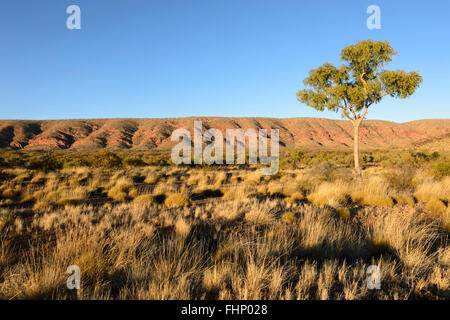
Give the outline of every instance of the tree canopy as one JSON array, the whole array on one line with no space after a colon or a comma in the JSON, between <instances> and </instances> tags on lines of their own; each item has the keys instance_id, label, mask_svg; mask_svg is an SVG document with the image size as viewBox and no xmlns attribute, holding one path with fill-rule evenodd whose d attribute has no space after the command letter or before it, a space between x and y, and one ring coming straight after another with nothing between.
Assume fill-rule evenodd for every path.
<instances>
[{"instance_id":1,"label":"tree canopy","mask_svg":"<svg viewBox=\"0 0 450 320\"><path fill-rule=\"evenodd\" d=\"M326 63L316 69L311 70L304 83L309 89L299 90L297 96L299 101L320 111L328 110L340 113L345 117L355 122L360 122L364 117L368 109L372 104L380 102L383 97L388 95L399 98L406 98L412 95L422 82L422 78L418 72L406 72L402 70L392 71L383 70L384 66L392 60L392 56L397 54L388 41L365 40L345 47L341 52L340 58L345 63L337 68L332 64Z\"/></svg>"}]
</instances>

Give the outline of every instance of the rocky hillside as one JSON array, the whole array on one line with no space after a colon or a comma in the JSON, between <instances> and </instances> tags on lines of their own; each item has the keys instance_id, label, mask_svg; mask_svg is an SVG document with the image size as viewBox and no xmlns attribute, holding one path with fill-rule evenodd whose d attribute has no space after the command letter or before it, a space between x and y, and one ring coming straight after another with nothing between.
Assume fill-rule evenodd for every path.
<instances>
[{"instance_id":1,"label":"rocky hillside","mask_svg":"<svg viewBox=\"0 0 450 320\"><path fill-rule=\"evenodd\" d=\"M65 149L108 148L115 149L128 148L145 149L169 147L173 144L170 140L171 133L178 128L186 128L192 132L194 120L201 120L204 128L216 128L224 131L228 128L267 128L275 128L280 130L280 141L282 146L293 147L313 146L332 147L347 147L352 145L352 127L350 121L313 118L294 118L286 119L264 118L237 118L198 117L194 118L138 119L99 119L77 120L0 120L0 148L25 149L41 149L56 148ZM364 121L361 128L361 142L363 147L390 147L423 146L430 142L447 141L450 134L450 119L422 120L399 124L393 122L373 120Z\"/></svg>"}]
</instances>

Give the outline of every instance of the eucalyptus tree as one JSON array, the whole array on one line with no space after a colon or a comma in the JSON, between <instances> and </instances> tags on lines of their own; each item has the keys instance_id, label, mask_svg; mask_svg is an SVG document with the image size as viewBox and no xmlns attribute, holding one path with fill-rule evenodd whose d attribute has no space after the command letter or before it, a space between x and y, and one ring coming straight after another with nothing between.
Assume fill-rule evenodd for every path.
<instances>
[{"instance_id":1,"label":"eucalyptus tree","mask_svg":"<svg viewBox=\"0 0 450 320\"><path fill-rule=\"evenodd\" d=\"M388 41L365 40L345 47L341 52L340 58L343 63L339 68L327 62L316 69L311 70L308 77L303 82L307 89L298 91L297 96L299 101L320 111L328 110L341 113L342 117L350 120L353 125L354 155L354 167L356 176L360 179L362 176L359 158L359 128L369 109L373 105L378 103L386 96L403 99L412 95L422 82L422 78L418 72L407 72L403 70L389 71L382 68L391 61L393 56L397 54Z\"/></svg>"}]
</instances>

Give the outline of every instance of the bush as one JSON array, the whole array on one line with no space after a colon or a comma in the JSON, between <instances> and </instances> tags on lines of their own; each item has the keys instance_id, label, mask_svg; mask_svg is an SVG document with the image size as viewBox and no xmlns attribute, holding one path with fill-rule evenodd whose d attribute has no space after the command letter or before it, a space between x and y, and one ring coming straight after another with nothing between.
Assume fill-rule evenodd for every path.
<instances>
[{"instance_id":1,"label":"bush","mask_svg":"<svg viewBox=\"0 0 450 320\"><path fill-rule=\"evenodd\" d=\"M394 195L393 197L396 203L401 204L405 204L414 205L415 203L415 198L407 194L396 194L398 195Z\"/></svg>"},{"instance_id":2,"label":"bush","mask_svg":"<svg viewBox=\"0 0 450 320\"><path fill-rule=\"evenodd\" d=\"M329 206L336 207L351 204L352 199L350 195L351 191L351 186L343 182L340 181L335 183L325 182L316 188L316 190L307 197L308 201L318 206Z\"/></svg>"},{"instance_id":3,"label":"bush","mask_svg":"<svg viewBox=\"0 0 450 320\"><path fill-rule=\"evenodd\" d=\"M91 166L97 168L114 168L121 167L122 165L122 159L115 153L111 151L104 149L101 150L93 154L89 157L89 161Z\"/></svg>"},{"instance_id":4,"label":"bush","mask_svg":"<svg viewBox=\"0 0 450 320\"><path fill-rule=\"evenodd\" d=\"M62 161L62 167L64 168L83 167L88 166L89 164L89 162L83 159L77 158L64 158Z\"/></svg>"},{"instance_id":5,"label":"bush","mask_svg":"<svg viewBox=\"0 0 450 320\"><path fill-rule=\"evenodd\" d=\"M34 206L33 205L33 210L38 211L43 211L54 208L53 207L53 206L50 202L42 200L36 202Z\"/></svg>"},{"instance_id":6,"label":"bush","mask_svg":"<svg viewBox=\"0 0 450 320\"><path fill-rule=\"evenodd\" d=\"M24 155L20 152L6 152L3 157L5 162L6 162L8 167L13 167L11 168L18 167L23 167L25 164L25 159Z\"/></svg>"},{"instance_id":7,"label":"bush","mask_svg":"<svg viewBox=\"0 0 450 320\"><path fill-rule=\"evenodd\" d=\"M57 158L49 153L47 153L47 154L35 156L30 159L25 163L25 167L29 169L36 170L41 170L45 172L56 170L62 168L62 163L57 160Z\"/></svg>"},{"instance_id":8,"label":"bush","mask_svg":"<svg viewBox=\"0 0 450 320\"><path fill-rule=\"evenodd\" d=\"M12 213L8 211L0 211L0 231L4 228L9 224L13 222L14 218Z\"/></svg>"},{"instance_id":9,"label":"bush","mask_svg":"<svg viewBox=\"0 0 450 320\"><path fill-rule=\"evenodd\" d=\"M34 196L32 194L26 193L22 195L20 202L21 204L30 203L34 202L36 200Z\"/></svg>"},{"instance_id":10,"label":"bush","mask_svg":"<svg viewBox=\"0 0 450 320\"><path fill-rule=\"evenodd\" d=\"M101 252L96 252L93 251L89 252L85 252L75 260L75 265L79 266L83 273L83 281L86 283L91 285L102 281L106 278L111 267L111 264L106 255Z\"/></svg>"},{"instance_id":11,"label":"bush","mask_svg":"<svg viewBox=\"0 0 450 320\"><path fill-rule=\"evenodd\" d=\"M389 186L397 190L412 190L415 186L413 182L415 174L415 170L409 166L403 166L401 167L384 173L384 177Z\"/></svg>"},{"instance_id":12,"label":"bush","mask_svg":"<svg viewBox=\"0 0 450 320\"><path fill-rule=\"evenodd\" d=\"M426 208L433 212L438 213L442 213L446 212L447 208L446 206L441 200L437 199L432 199L428 201L426 205Z\"/></svg>"},{"instance_id":13,"label":"bush","mask_svg":"<svg viewBox=\"0 0 450 320\"><path fill-rule=\"evenodd\" d=\"M150 156L145 158L145 163L149 165L160 166L168 165L169 163L169 161L162 156Z\"/></svg>"},{"instance_id":14,"label":"bush","mask_svg":"<svg viewBox=\"0 0 450 320\"><path fill-rule=\"evenodd\" d=\"M150 194L146 194L138 196L132 201L135 203L144 205L147 204L155 204L159 203L157 196Z\"/></svg>"},{"instance_id":15,"label":"bush","mask_svg":"<svg viewBox=\"0 0 450 320\"><path fill-rule=\"evenodd\" d=\"M128 166L146 166L147 164L140 158L136 156L129 156L124 159L124 164Z\"/></svg>"},{"instance_id":16,"label":"bush","mask_svg":"<svg viewBox=\"0 0 450 320\"><path fill-rule=\"evenodd\" d=\"M351 198L353 203L359 205L368 205L386 207L390 207L394 206L394 202L393 198L388 195L367 193L367 192L356 191L351 194Z\"/></svg>"},{"instance_id":17,"label":"bush","mask_svg":"<svg viewBox=\"0 0 450 320\"><path fill-rule=\"evenodd\" d=\"M332 163L328 161L323 161L313 166L314 167L310 170L310 174L318 180L323 181L333 181L335 180L336 166Z\"/></svg>"},{"instance_id":18,"label":"bush","mask_svg":"<svg viewBox=\"0 0 450 320\"><path fill-rule=\"evenodd\" d=\"M164 203L167 207L180 207L187 206L189 203L189 199L187 195L182 193L171 193L173 194L169 194L165 200Z\"/></svg>"},{"instance_id":19,"label":"bush","mask_svg":"<svg viewBox=\"0 0 450 320\"><path fill-rule=\"evenodd\" d=\"M450 161L446 161L444 162L440 162L433 165L433 173L436 177L441 178L445 176L450 176Z\"/></svg>"},{"instance_id":20,"label":"bush","mask_svg":"<svg viewBox=\"0 0 450 320\"><path fill-rule=\"evenodd\" d=\"M5 190L4 190L2 194L3 197L6 198L13 198L19 195L21 193L16 190L10 188Z\"/></svg>"},{"instance_id":21,"label":"bush","mask_svg":"<svg viewBox=\"0 0 450 320\"><path fill-rule=\"evenodd\" d=\"M301 149L299 150L293 150L290 155L291 160L294 168L298 168L301 166L302 162L305 157L305 150Z\"/></svg>"},{"instance_id":22,"label":"bush","mask_svg":"<svg viewBox=\"0 0 450 320\"><path fill-rule=\"evenodd\" d=\"M344 207L340 207L336 209L337 212L340 217L345 219L350 217L350 210L348 208Z\"/></svg>"},{"instance_id":23,"label":"bush","mask_svg":"<svg viewBox=\"0 0 450 320\"><path fill-rule=\"evenodd\" d=\"M134 197L137 195L136 189L133 188L133 181L127 178L120 178L116 183L107 193L108 197L109 197L117 201L124 201Z\"/></svg>"},{"instance_id":24,"label":"bush","mask_svg":"<svg viewBox=\"0 0 450 320\"><path fill-rule=\"evenodd\" d=\"M302 192L295 192L292 194L287 198L286 197L286 201L292 203L296 203L301 201L305 199L305 198Z\"/></svg>"},{"instance_id":25,"label":"bush","mask_svg":"<svg viewBox=\"0 0 450 320\"><path fill-rule=\"evenodd\" d=\"M145 183L150 184L155 184L157 183L159 179L159 175L155 173L152 172L151 174L150 172L144 180Z\"/></svg>"},{"instance_id":26,"label":"bush","mask_svg":"<svg viewBox=\"0 0 450 320\"><path fill-rule=\"evenodd\" d=\"M281 220L286 223L289 224L291 224L295 222L296 221L296 217L294 213L290 212L286 212L281 215Z\"/></svg>"},{"instance_id":27,"label":"bush","mask_svg":"<svg viewBox=\"0 0 450 320\"><path fill-rule=\"evenodd\" d=\"M424 166L422 165L430 161L431 157L431 156L426 153L422 152L411 152L410 154L412 163L416 166L419 167Z\"/></svg>"},{"instance_id":28,"label":"bush","mask_svg":"<svg viewBox=\"0 0 450 320\"><path fill-rule=\"evenodd\" d=\"M76 206L81 205L86 203L86 199L72 198L70 199L61 199L56 202L56 206L60 208L64 208L70 206Z\"/></svg>"}]
</instances>

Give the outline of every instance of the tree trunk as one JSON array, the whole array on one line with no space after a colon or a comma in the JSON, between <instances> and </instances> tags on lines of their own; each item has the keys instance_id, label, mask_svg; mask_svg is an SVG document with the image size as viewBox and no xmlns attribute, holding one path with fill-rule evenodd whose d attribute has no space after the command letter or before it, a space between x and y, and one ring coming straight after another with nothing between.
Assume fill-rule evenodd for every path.
<instances>
[{"instance_id":1,"label":"tree trunk","mask_svg":"<svg viewBox=\"0 0 450 320\"><path fill-rule=\"evenodd\" d=\"M354 166L355 174L358 180L362 180L362 174L360 165L359 152L359 131L360 121L356 120L354 123Z\"/></svg>"}]
</instances>

